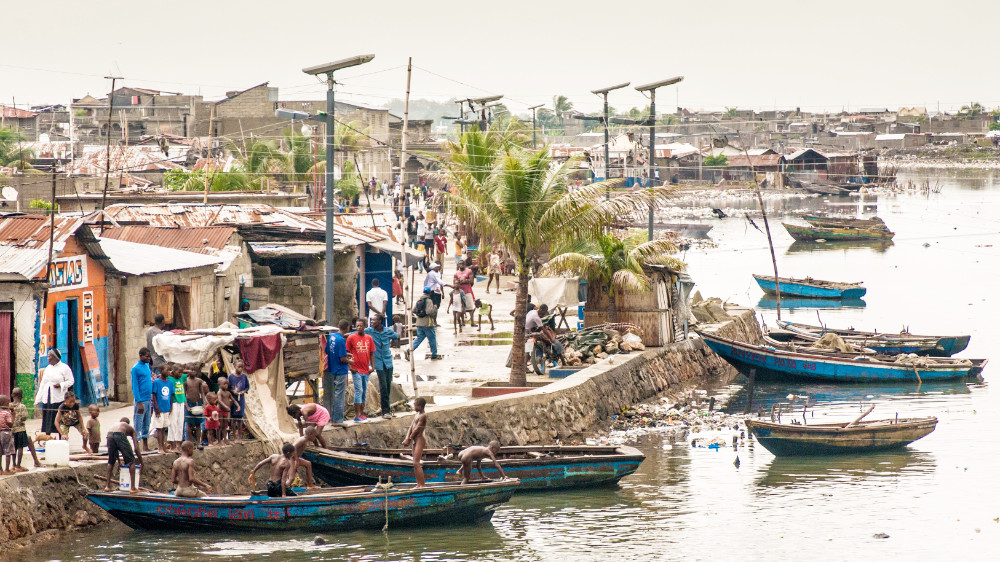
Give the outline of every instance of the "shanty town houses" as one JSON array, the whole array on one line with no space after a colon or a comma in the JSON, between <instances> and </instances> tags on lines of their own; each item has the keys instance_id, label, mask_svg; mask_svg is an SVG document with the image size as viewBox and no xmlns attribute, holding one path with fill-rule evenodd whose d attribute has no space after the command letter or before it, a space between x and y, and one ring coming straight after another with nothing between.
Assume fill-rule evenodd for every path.
<instances>
[{"instance_id":1,"label":"shanty town houses","mask_svg":"<svg viewBox=\"0 0 1000 562\"><path fill-rule=\"evenodd\" d=\"M84 404L132 400L128 371L146 343L145 333L157 314L163 314L168 329L204 329L232 321L239 309L275 302L311 318L322 318L325 253L325 221L264 205L149 205L117 205L83 217L16 214L0 215L0 394L9 394L12 387L20 386L30 407L38 371L46 366L48 350L57 349L76 375L74 390ZM376 276L391 284L391 256L401 249L385 217L365 214L364 221L339 216L334 226L337 276L336 310L356 313L360 296L356 288Z\"/></svg>"}]
</instances>

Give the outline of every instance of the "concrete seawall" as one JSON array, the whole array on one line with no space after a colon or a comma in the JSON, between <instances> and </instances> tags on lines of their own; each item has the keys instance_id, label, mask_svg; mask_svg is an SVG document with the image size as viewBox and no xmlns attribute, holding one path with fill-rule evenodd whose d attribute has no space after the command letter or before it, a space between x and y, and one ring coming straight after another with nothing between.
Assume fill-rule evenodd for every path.
<instances>
[{"instance_id":1,"label":"concrete seawall","mask_svg":"<svg viewBox=\"0 0 1000 562\"><path fill-rule=\"evenodd\" d=\"M532 391L465 402L456 405L429 408L426 434L430 447L450 443L486 442L495 438L505 445L546 443L582 439L588 431L625 407L666 392L678 391L691 385L732 380L736 372L697 338L638 353L612 357L567 378ZM53 530L77 528L109 520L108 515L85 499L86 490L104 486L94 475L106 475L106 463L94 463L74 467L24 473L0 480L0 553L19 543L42 538ZM255 464L266 455L264 445L255 441L205 449L195 454L199 476L221 493L247 493L246 477ZM410 421L409 414L394 419L328 430L323 434L329 443L339 446L363 441L375 447L400 445ZM159 490L171 490L170 471L175 455L157 455L146 458L141 475L142 486ZM738 310L730 322L710 327L721 335L745 341L759 341L760 333L752 311ZM264 475L259 475L258 487L262 486Z\"/></svg>"}]
</instances>

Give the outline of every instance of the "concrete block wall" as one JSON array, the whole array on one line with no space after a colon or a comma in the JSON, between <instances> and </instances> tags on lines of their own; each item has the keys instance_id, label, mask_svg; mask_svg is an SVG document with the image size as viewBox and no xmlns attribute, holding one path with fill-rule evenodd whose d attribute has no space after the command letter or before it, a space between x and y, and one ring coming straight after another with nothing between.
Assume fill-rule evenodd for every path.
<instances>
[{"instance_id":1,"label":"concrete block wall","mask_svg":"<svg viewBox=\"0 0 1000 562\"><path fill-rule=\"evenodd\" d=\"M302 278L298 276L270 276L269 296L272 302L282 305L308 317L312 317L314 312L312 287L302 285Z\"/></svg>"}]
</instances>

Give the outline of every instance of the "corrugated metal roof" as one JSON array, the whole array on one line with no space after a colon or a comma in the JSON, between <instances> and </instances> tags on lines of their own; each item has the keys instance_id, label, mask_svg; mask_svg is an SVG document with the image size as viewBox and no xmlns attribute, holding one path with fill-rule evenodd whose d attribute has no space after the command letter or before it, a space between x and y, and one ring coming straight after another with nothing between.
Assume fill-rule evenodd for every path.
<instances>
[{"instance_id":1,"label":"corrugated metal roof","mask_svg":"<svg viewBox=\"0 0 1000 562\"><path fill-rule=\"evenodd\" d=\"M26 110L6 106L0 105L0 112L4 118L10 119L11 118L23 119L36 117L38 113Z\"/></svg>"},{"instance_id":2,"label":"corrugated metal roof","mask_svg":"<svg viewBox=\"0 0 1000 562\"><path fill-rule=\"evenodd\" d=\"M152 226L163 226L184 228L227 225L238 226L244 239L260 241L277 238L284 240L322 240L325 236L326 228L324 220L262 204L220 205L187 204L137 205L117 204L108 207L104 214L112 221L118 223L145 223ZM334 235L337 243L356 245L386 239L386 235L369 228L339 224L335 220ZM98 221L99 213L90 217L90 221Z\"/></svg>"},{"instance_id":3,"label":"corrugated metal roof","mask_svg":"<svg viewBox=\"0 0 1000 562\"><path fill-rule=\"evenodd\" d=\"M99 238L100 247L110 260L116 270L122 273L130 275L142 275L181 270L209 266L215 266L223 262L223 258L179 250L106 238Z\"/></svg>"},{"instance_id":4,"label":"corrugated metal roof","mask_svg":"<svg viewBox=\"0 0 1000 562\"><path fill-rule=\"evenodd\" d=\"M734 155L728 157L728 167L750 167L751 165L756 168L771 167L779 166L784 156L777 154L765 154L763 155L751 155L748 160L747 155Z\"/></svg>"},{"instance_id":5,"label":"corrugated metal roof","mask_svg":"<svg viewBox=\"0 0 1000 562\"><path fill-rule=\"evenodd\" d=\"M171 227L161 227L138 225L128 225L116 227L105 228L101 238L119 240L181 250L209 255L217 255L218 251L226 247L236 230L233 226L190 227L185 228Z\"/></svg>"},{"instance_id":6,"label":"corrugated metal roof","mask_svg":"<svg viewBox=\"0 0 1000 562\"><path fill-rule=\"evenodd\" d=\"M12 279L22 281L29 280L42 273L48 260L49 252L50 218L39 215L20 215L14 216L0 217L0 278ZM64 249L66 240L76 232L83 224L83 219L77 218L56 217L53 241L53 255L57 255Z\"/></svg>"},{"instance_id":7,"label":"corrugated metal roof","mask_svg":"<svg viewBox=\"0 0 1000 562\"><path fill-rule=\"evenodd\" d=\"M111 157L110 170L117 173L126 172L155 171L163 171L184 168L172 159L184 159L183 153L188 151L171 150L171 158L166 157L158 146L152 145L134 145L130 146L113 146L110 151ZM108 152L106 147L84 147L84 155L71 164L66 166L65 170L68 175L103 175L106 169Z\"/></svg>"}]
</instances>

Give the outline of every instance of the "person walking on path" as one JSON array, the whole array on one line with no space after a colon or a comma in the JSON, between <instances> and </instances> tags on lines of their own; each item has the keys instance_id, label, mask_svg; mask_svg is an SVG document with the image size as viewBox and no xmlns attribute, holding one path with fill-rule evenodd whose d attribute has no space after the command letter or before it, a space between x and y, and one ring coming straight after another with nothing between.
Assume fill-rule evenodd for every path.
<instances>
[{"instance_id":1,"label":"person walking on path","mask_svg":"<svg viewBox=\"0 0 1000 562\"><path fill-rule=\"evenodd\" d=\"M333 410L331 414L333 423L342 424L344 420L345 399L347 378L349 371L350 358L347 352L345 335L348 331L350 326L349 321L345 319L340 321L339 326L340 332L334 332L328 338L326 353L328 360L327 371L331 373L334 383L332 389L324 389L324 392L333 392Z\"/></svg>"},{"instance_id":2,"label":"person walking on path","mask_svg":"<svg viewBox=\"0 0 1000 562\"><path fill-rule=\"evenodd\" d=\"M385 290L380 287L380 283L378 278L371 279L371 289L367 292L365 297L368 310L368 314L369 324L373 320L376 315L380 315L385 316L389 297Z\"/></svg>"},{"instance_id":3,"label":"person walking on path","mask_svg":"<svg viewBox=\"0 0 1000 562\"><path fill-rule=\"evenodd\" d=\"M364 411L370 374L373 372L371 358L375 346L373 338L365 332L369 324L363 319L357 319L355 331L346 338L346 347L352 358L350 368L354 389L353 403L355 412L354 422L362 422L367 420Z\"/></svg>"},{"instance_id":4,"label":"person walking on path","mask_svg":"<svg viewBox=\"0 0 1000 562\"><path fill-rule=\"evenodd\" d=\"M399 336L393 329L384 327L385 322L381 315L376 315L375 320L365 331L373 340L374 348L372 355L372 363L378 377L380 398L381 415L386 418L392 417L390 399L391 384L393 376L393 361L391 349L391 341L399 340Z\"/></svg>"},{"instance_id":5,"label":"person walking on path","mask_svg":"<svg viewBox=\"0 0 1000 562\"><path fill-rule=\"evenodd\" d=\"M75 381L73 373L70 367L61 361L61 353L54 348L48 351L48 366L44 368L40 375L34 400L35 405L41 405L43 413L41 432L49 435L58 433L55 420L59 406L64 401L66 391L73 387Z\"/></svg>"},{"instance_id":6,"label":"person walking on path","mask_svg":"<svg viewBox=\"0 0 1000 562\"><path fill-rule=\"evenodd\" d=\"M164 333L165 320L163 314L156 314L154 318L154 325L147 329L146 336L147 348L151 354L151 359L150 366L153 373L159 374L160 369L165 365L166 361L164 357L155 352L155 348L152 340L158 335Z\"/></svg>"},{"instance_id":7,"label":"person walking on path","mask_svg":"<svg viewBox=\"0 0 1000 562\"><path fill-rule=\"evenodd\" d=\"M149 451L148 442L149 432L152 415L151 399L152 395L152 373L150 365L152 360L151 352L148 348L144 347L139 350L139 361L131 368L131 379L134 402L133 425L137 434L138 438L142 440L144 453Z\"/></svg>"},{"instance_id":8,"label":"person walking on path","mask_svg":"<svg viewBox=\"0 0 1000 562\"><path fill-rule=\"evenodd\" d=\"M416 302L413 310L417 318L415 325L417 329L417 336L412 345L412 349L414 352L425 339L428 341L430 347L432 360L437 360L443 358L437 354L436 328L437 324L436 317L438 310L438 306L434 301L429 288L425 288L424 293ZM406 360L410 360L410 349L406 348Z\"/></svg>"},{"instance_id":9,"label":"person walking on path","mask_svg":"<svg viewBox=\"0 0 1000 562\"><path fill-rule=\"evenodd\" d=\"M497 287L496 293L501 294L500 278L502 267L502 263L501 250L496 250L490 254L488 268L488 277L486 289L486 293L489 294L491 285L495 280Z\"/></svg>"},{"instance_id":10,"label":"person walking on path","mask_svg":"<svg viewBox=\"0 0 1000 562\"><path fill-rule=\"evenodd\" d=\"M457 270L454 276L454 284L463 292L464 305L463 310L469 314L469 322L470 326L474 322L475 298L473 291L473 285L475 281L475 272L469 267L468 262L463 260L459 262Z\"/></svg>"},{"instance_id":11,"label":"person walking on path","mask_svg":"<svg viewBox=\"0 0 1000 562\"><path fill-rule=\"evenodd\" d=\"M430 294L430 297L434 302L435 307L439 307L441 303L442 297L443 289L451 286L444 283L440 273L441 267L439 263L435 262L430 264L430 268L424 282L424 292Z\"/></svg>"}]
</instances>

